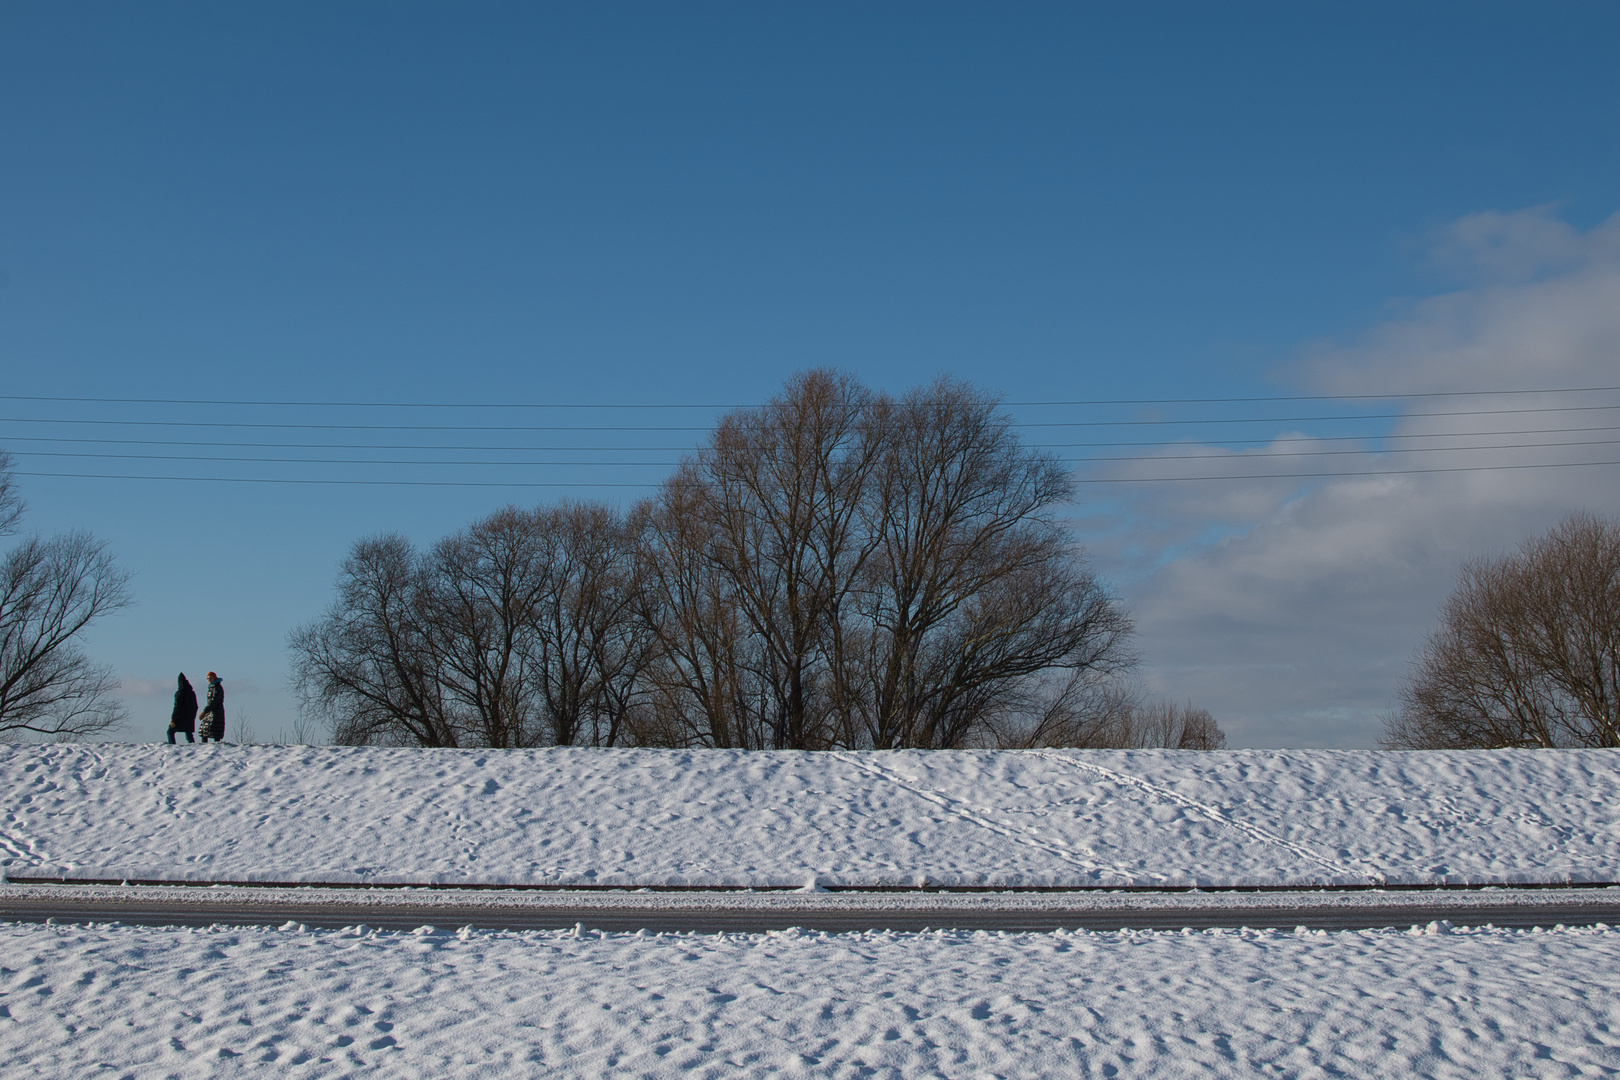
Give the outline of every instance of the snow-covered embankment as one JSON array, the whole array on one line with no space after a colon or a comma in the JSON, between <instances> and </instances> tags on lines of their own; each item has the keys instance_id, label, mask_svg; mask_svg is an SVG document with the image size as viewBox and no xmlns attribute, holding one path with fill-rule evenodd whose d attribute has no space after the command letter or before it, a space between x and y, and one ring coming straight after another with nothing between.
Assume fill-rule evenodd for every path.
<instances>
[{"instance_id":1,"label":"snow-covered embankment","mask_svg":"<svg viewBox=\"0 0 1620 1080\"><path fill-rule=\"evenodd\" d=\"M819 753L595 750L474 751L109 745L0 747L0 862L9 877L102 880L694 887L906 886L1106 888L1602 882L1620 881L1620 754L1610 751L1391 753L1340 751L1098 751Z\"/></svg>"}]
</instances>

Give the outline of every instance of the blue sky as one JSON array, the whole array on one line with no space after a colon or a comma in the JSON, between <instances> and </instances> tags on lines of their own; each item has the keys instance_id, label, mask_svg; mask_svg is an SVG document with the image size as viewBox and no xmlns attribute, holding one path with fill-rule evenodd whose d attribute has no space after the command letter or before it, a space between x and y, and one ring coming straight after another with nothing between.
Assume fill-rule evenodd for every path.
<instances>
[{"instance_id":1,"label":"blue sky","mask_svg":"<svg viewBox=\"0 0 1620 1080\"><path fill-rule=\"evenodd\" d=\"M317 451L91 444L86 439L315 442L312 429L205 428L210 423L703 427L713 409L401 410L232 406L228 400L657 406L757 403L797 369L829 363L895 391L949 371L1022 402L1539 389L1613 384L1613 214L1620 209L1620 9L1611 4L773 4L66 4L0 4L0 363L9 395L177 399L182 405L1 401L0 442L24 473L653 483L661 466L372 467L36 457L42 453L317 456ZM1240 745L1364 745L1461 558L1513 544L1578 505L1613 512L1617 467L1515 473L1380 479L1394 495L1327 479L1089 485L1074 515L1104 571L1138 614L1151 689L1208 704ZM568 494L630 500L641 489L334 486L95 479L24 475L33 530L92 529L136 575L137 606L97 630L92 646L127 679L137 738L160 736L166 704L142 689L210 666L228 676L262 737L290 724L282 639L326 604L335 565L356 537L396 528L426 542L503 503ZM1412 419L1285 423L1328 407L1192 406L1012 407L1025 423L1138 421L1108 439L1182 441L1217 456L1247 453L1236 440L1394 434ZM400 445L686 446L698 432L394 432ZM1139 424L1216 416L1265 420L1222 428ZM1407 400L1335 412L1392 417L1418 408ZM327 430L332 443L382 440L352 427ZM1339 548L1371 520L1391 531ZM665 450L596 459L672 461Z\"/></svg>"}]
</instances>

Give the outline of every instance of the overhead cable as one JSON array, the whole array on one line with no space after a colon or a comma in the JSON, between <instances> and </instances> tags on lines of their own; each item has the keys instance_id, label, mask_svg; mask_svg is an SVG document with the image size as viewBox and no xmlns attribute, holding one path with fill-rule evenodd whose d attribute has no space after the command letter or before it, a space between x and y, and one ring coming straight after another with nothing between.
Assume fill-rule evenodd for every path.
<instances>
[{"instance_id":1,"label":"overhead cable","mask_svg":"<svg viewBox=\"0 0 1620 1080\"><path fill-rule=\"evenodd\" d=\"M135 439L92 438L64 436L6 436L5 443L60 443L100 445L189 446L232 448L479 451L540 452L654 452L690 453L702 444L677 446L600 446L566 445L526 446L522 445L425 443L407 444L370 443L253 442L211 440ZM1477 431L1442 431L1423 433L1386 433L1374 435L1273 437L1253 439L1221 439L1219 445L1265 445L1295 443L1324 443L1373 440L1382 441L1442 438L1490 438L1521 435L1564 434L1620 431L1620 425L1591 426ZM1119 441L1107 441L1025 444L1033 448L1050 449L1188 445L1182 441L1147 440Z\"/></svg>"},{"instance_id":2,"label":"overhead cable","mask_svg":"<svg viewBox=\"0 0 1620 1080\"><path fill-rule=\"evenodd\" d=\"M1478 466L1440 467L1433 468L1295 473L1225 474L1210 476L1175 477L1085 478L1074 478L1077 484L1179 482L1194 482L1224 480L1294 479L1340 477L1353 477L1482 472L1494 471L1620 465L1620 460L1545 463Z\"/></svg>"},{"instance_id":3,"label":"overhead cable","mask_svg":"<svg viewBox=\"0 0 1620 1080\"><path fill-rule=\"evenodd\" d=\"M14 456L106 460L165 461L278 464L517 467L652 467L669 468L681 463L666 461L517 461L513 460L312 458L199 455L126 454L50 451L16 451ZM1605 439L1460 446L1283 451L1240 454L1232 458L1209 454L1160 454L1062 457L1055 460L1070 463L1091 463L1184 460L1220 461L1247 461L1291 457L1433 453L1461 453L1530 448L1555 448L1612 445L1620 443L1620 439Z\"/></svg>"},{"instance_id":4,"label":"overhead cable","mask_svg":"<svg viewBox=\"0 0 1620 1080\"><path fill-rule=\"evenodd\" d=\"M312 407L428 409L443 408L490 409L511 408L538 409L689 409L712 410L753 409L761 405L710 403L433 402L216 399L188 399L0 394L0 400L112 404L211 405L245 407ZM1234 397L1038 400L996 402L1003 407L1257 403L1268 402L1408 400L1422 398L1533 395L1610 392L1620 391L1620 386L1600 386L1528 389L1474 390L1324 395L1277 395Z\"/></svg>"},{"instance_id":5,"label":"overhead cable","mask_svg":"<svg viewBox=\"0 0 1620 1080\"><path fill-rule=\"evenodd\" d=\"M128 480L276 484L291 485L472 487L477 488L654 488L657 483L589 482L528 482L326 479L174 476L114 474L90 474L28 471L14 473L19 476L40 477ZM1084 485L1245 480L1301 479L1485 472L1516 470L1574 468L1620 465L1620 460L1544 463L1296 473L1262 473L1164 477L1073 478L1075 483Z\"/></svg>"},{"instance_id":6,"label":"overhead cable","mask_svg":"<svg viewBox=\"0 0 1620 1080\"><path fill-rule=\"evenodd\" d=\"M397 431L459 431L702 432L712 431L709 426L619 425L386 425L263 423L212 421L171 421L0 417L0 423L158 427L185 427L219 429ZM1190 426L1277 423L1333 422L1444 417L1467 417L1570 413L1620 410L1620 403L1603 405L1325 416L1260 417L1024 422L1015 422L1009 426L1020 428L1066 428Z\"/></svg>"}]
</instances>

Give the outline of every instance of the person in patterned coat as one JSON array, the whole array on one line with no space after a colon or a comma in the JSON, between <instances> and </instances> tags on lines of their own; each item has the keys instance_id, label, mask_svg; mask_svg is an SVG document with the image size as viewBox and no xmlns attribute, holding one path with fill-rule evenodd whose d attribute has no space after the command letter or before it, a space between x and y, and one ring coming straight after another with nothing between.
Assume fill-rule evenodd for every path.
<instances>
[{"instance_id":1,"label":"person in patterned coat","mask_svg":"<svg viewBox=\"0 0 1620 1080\"><path fill-rule=\"evenodd\" d=\"M203 743L207 743L211 739L216 742L222 741L225 729L224 694L222 682L214 672L210 671L207 675L207 694L206 703L199 716L200 727L197 734Z\"/></svg>"}]
</instances>

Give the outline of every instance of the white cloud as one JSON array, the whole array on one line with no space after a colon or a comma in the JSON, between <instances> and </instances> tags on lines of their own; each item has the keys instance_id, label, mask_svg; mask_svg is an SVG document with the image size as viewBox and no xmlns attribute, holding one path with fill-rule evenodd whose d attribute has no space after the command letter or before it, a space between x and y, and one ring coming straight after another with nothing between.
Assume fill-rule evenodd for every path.
<instances>
[{"instance_id":1,"label":"white cloud","mask_svg":"<svg viewBox=\"0 0 1620 1080\"><path fill-rule=\"evenodd\" d=\"M1546 386L1609 385L1617 380L1616 344L1620 342L1620 213L1584 235L1547 220L1544 207L1511 215L1477 215L1499 220L1490 232L1500 241L1494 244L1445 241L1458 268L1474 270L1484 282L1471 288L1423 300L1403 316L1381 325L1352 347L1319 351L1301 369L1309 384L1323 392L1343 394L1407 392L1442 393L1459 389L1534 389ZM1502 281L1501 270L1526 278L1552 262L1559 272L1530 280ZM1558 229L1569 232L1552 240L1547 234Z\"/></svg>"},{"instance_id":2,"label":"white cloud","mask_svg":"<svg viewBox=\"0 0 1620 1080\"><path fill-rule=\"evenodd\" d=\"M1547 271L1564 269L1589 257L1594 242L1603 243L1604 235L1602 228L1585 238L1567 223L1556 217L1556 207L1550 204L1515 212L1490 211L1464 217L1431 236L1430 259L1433 264L1468 281L1527 281Z\"/></svg>"},{"instance_id":3,"label":"white cloud","mask_svg":"<svg viewBox=\"0 0 1620 1080\"><path fill-rule=\"evenodd\" d=\"M1137 616L1148 677L1159 691L1210 707L1237 745L1372 745L1410 657L1430 628L1463 560L1506 550L1578 507L1610 514L1620 511L1620 465L1293 480L1273 479L1126 485L1114 493L1124 510L1107 528L1087 527L1099 566L1117 581ZM1426 393L1620 384L1620 215L1582 235L1538 209L1463 219L1440 239L1447 261L1477 271L1477 286L1420 302L1347 347L1317 351L1298 372L1307 391L1330 393ZM1425 417L1426 413L1620 404L1618 394L1418 398L1392 429L1392 435L1474 432L1482 437L1451 440L1471 446L1616 438L1620 433L1573 430L1620 425L1620 410ZM1620 445L1263 459L1264 451L1343 449L1346 443L1277 442L1261 451L1177 447L1172 453L1199 453L1200 461L1178 461L1172 474L1310 472L1620 460ZM1165 475L1169 463L1134 462L1107 476ZM1435 445L1446 440L1413 439L1385 446Z\"/></svg>"}]
</instances>

